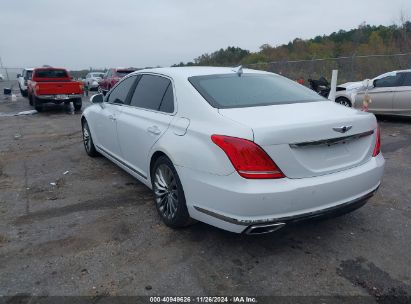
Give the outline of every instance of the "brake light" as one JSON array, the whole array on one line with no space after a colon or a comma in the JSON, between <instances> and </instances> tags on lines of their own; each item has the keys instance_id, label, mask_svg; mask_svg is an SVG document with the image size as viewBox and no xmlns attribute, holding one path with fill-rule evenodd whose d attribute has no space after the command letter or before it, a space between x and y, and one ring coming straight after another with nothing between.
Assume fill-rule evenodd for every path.
<instances>
[{"instance_id":1,"label":"brake light","mask_svg":"<svg viewBox=\"0 0 411 304\"><path fill-rule=\"evenodd\" d=\"M376 134L376 138L375 145L373 153L373 157L376 157L380 152L381 143L380 132L380 128L381 127L377 126Z\"/></svg>"},{"instance_id":2,"label":"brake light","mask_svg":"<svg viewBox=\"0 0 411 304\"><path fill-rule=\"evenodd\" d=\"M211 140L224 151L240 176L249 179L276 179L285 177L285 176L278 167L262 148L253 142L248 140L234 137L219 135L212 135Z\"/></svg>"},{"instance_id":3,"label":"brake light","mask_svg":"<svg viewBox=\"0 0 411 304\"><path fill-rule=\"evenodd\" d=\"M35 90L36 92L39 91L39 85L35 85Z\"/></svg>"}]
</instances>

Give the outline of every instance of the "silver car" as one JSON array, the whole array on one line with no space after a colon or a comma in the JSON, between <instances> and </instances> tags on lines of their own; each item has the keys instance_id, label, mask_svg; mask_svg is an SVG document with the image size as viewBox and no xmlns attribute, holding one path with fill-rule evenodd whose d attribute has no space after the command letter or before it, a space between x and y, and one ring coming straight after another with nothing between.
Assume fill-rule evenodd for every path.
<instances>
[{"instance_id":1,"label":"silver car","mask_svg":"<svg viewBox=\"0 0 411 304\"><path fill-rule=\"evenodd\" d=\"M84 79L84 84L90 89L97 89L99 85L99 81L101 80L104 75L104 73L102 72L92 72L87 74L85 80Z\"/></svg>"},{"instance_id":2,"label":"silver car","mask_svg":"<svg viewBox=\"0 0 411 304\"><path fill-rule=\"evenodd\" d=\"M389 72L376 77L370 81L368 88L361 84L362 82L350 84L343 89L338 91L336 95L336 101L342 104L360 109L363 107L364 96L367 92L371 99L371 103L369 103L368 108L369 111L376 114L383 114L407 116L411 116L411 69L407 70L404 70ZM345 87L343 85L339 87ZM344 103L340 101L345 101Z\"/></svg>"}]
</instances>

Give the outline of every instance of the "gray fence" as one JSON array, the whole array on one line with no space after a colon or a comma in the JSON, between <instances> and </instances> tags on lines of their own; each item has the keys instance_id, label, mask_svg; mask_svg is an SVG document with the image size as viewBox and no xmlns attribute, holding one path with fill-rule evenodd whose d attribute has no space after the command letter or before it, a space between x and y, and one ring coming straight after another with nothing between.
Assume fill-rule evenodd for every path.
<instances>
[{"instance_id":1,"label":"gray fence","mask_svg":"<svg viewBox=\"0 0 411 304\"><path fill-rule=\"evenodd\" d=\"M250 64L245 66L252 68L264 70L283 75L291 79L297 79L304 78L306 83L309 78L313 79L317 79L323 76L330 81L332 69L336 69L339 71L338 78L338 83L342 83L350 81L359 81L368 78L372 78L386 72L396 70L407 69L411 68L411 53L402 53L404 54L381 55L353 56L349 57L329 58L322 59L302 60L277 61L265 63Z\"/></svg>"}]
</instances>

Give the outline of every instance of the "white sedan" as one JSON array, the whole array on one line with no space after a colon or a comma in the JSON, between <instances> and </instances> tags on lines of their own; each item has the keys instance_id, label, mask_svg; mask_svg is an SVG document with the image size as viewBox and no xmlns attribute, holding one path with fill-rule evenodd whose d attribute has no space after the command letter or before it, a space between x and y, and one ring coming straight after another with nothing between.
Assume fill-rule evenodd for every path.
<instances>
[{"instance_id":1,"label":"white sedan","mask_svg":"<svg viewBox=\"0 0 411 304\"><path fill-rule=\"evenodd\" d=\"M165 224L171 227L187 226L194 219L237 233L258 234L274 231L290 223L315 217L332 216L353 210L363 205L374 193L380 185L385 162L380 150L380 132L374 115L342 106L318 96L315 92L281 76L263 71L208 67L143 69L125 77L104 97L98 94L92 97L93 104L85 110L81 119L85 150L91 156L102 154L154 191L156 208Z\"/></svg>"}]
</instances>

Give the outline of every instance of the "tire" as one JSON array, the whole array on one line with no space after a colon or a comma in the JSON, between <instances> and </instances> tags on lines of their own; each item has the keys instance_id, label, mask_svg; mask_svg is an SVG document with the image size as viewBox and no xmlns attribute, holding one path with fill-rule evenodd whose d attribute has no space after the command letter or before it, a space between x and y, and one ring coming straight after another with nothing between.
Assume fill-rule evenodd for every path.
<instances>
[{"instance_id":1,"label":"tire","mask_svg":"<svg viewBox=\"0 0 411 304\"><path fill-rule=\"evenodd\" d=\"M91 157L95 157L99 155L99 154L96 150L94 144L91 134L88 124L86 120L84 120L82 124L83 143L87 154Z\"/></svg>"},{"instance_id":2,"label":"tire","mask_svg":"<svg viewBox=\"0 0 411 304\"><path fill-rule=\"evenodd\" d=\"M80 111L82 107L82 99L80 98L73 101L74 110L76 111Z\"/></svg>"},{"instance_id":3,"label":"tire","mask_svg":"<svg viewBox=\"0 0 411 304\"><path fill-rule=\"evenodd\" d=\"M21 90L21 94L23 97L27 97L28 95L28 94L27 90Z\"/></svg>"},{"instance_id":4,"label":"tire","mask_svg":"<svg viewBox=\"0 0 411 304\"><path fill-rule=\"evenodd\" d=\"M344 97L340 97L336 98L335 102L347 107L352 107L351 101L348 98Z\"/></svg>"},{"instance_id":5,"label":"tire","mask_svg":"<svg viewBox=\"0 0 411 304\"><path fill-rule=\"evenodd\" d=\"M33 106L33 99L32 95L29 94L28 96L29 102L30 105Z\"/></svg>"},{"instance_id":6,"label":"tire","mask_svg":"<svg viewBox=\"0 0 411 304\"><path fill-rule=\"evenodd\" d=\"M151 177L152 184L155 200L157 210L164 223L169 227L176 228L186 227L192 223L192 219L190 217L187 209L185 197L182 185L177 173L171 161L165 156L160 156L153 165Z\"/></svg>"},{"instance_id":7,"label":"tire","mask_svg":"<svg viewBox=\"0 0 411 304\"><path fill-rule=\"evenodd\" d=\"M38 112L42 112L43 110L43 105L41 101L37 98L34 96L32 96L32 101L35 108Z\"/></svg>"}]
</instances>

